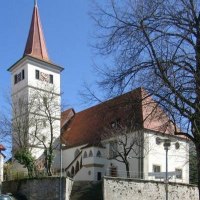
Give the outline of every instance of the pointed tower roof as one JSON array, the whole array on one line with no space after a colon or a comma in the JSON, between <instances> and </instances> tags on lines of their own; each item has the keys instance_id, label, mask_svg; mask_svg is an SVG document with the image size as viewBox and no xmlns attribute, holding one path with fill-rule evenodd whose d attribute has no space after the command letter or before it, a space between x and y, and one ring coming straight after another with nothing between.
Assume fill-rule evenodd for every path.
<instances>
[{"instance_id":1,"label":"pointed tower roof","mask_svg":"<svg viewBox=\"0 0 200 200\"><path fill-rule=\"evenodd\" d=\"M35 1L35 3L33 11L31 24L27 41L24 53L24 56L28 55L34 57L47 61L50 61L49 58L45 42L44 34L43 33L42 26L40 20L38 8L37 3L37 1Z\"/></svg>"}]
</instances>

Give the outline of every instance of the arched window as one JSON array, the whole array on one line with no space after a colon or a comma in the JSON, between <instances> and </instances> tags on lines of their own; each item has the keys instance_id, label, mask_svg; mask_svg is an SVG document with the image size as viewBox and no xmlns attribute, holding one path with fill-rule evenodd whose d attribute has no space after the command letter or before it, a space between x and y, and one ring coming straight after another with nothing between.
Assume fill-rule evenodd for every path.
<instances>
[{"instance_id":1,"label":"arched window","mask_svg":"<svg viewBox=\"0 0 200 200\"><path fill-rule=\"evenodd\" d=\"M96 157L101 157L101 153L98 149L97 155L96 153Z\"/></svg>"},{"instance_id":2,"label":"arched window","mask_svg":"<svg viewBox=\"0 0 200 200\"><path fill-rule=\"evenodd\" d=\"M79 161L77 161L75 169L75 175L79 170Z\"/></svg>"},{"instance_id":3,"label":"arched window","mask_svg":"<svg viewBox=\"0 0 200 200\"><path fill-rule=\"evenodd\" d=\"M92 149L91 151L90 149L89 156L89 157L93 157Z\"/></svg>"},{"instance_id":4,"label":"arched window","mask_svg":"<svg viewBox=\"0 0 200 200\"><path fill-rule=\"evenodd\" d=\"M85 150L83 157L83 158L87 158L87 152Z\"/></svg>"},{"instance_id":5,"label":"arched window","mask_svg":"<svg viewBox=\"0 0 200 200\"><path fill-rule=\"evenodd\" d=\"M70 177L70 172L68 170L67 175L67 177Z\"/></svg>"},{"instance_id":6,"label":"arched window","mask_svg":"<svg viewBox=\"0 0 200 200\"><path fill-rule=\"evenodd\" d=\"M74 167L72 167L71 172L71 177L73 177L75 173L74 174L75 170L74 172Z\"/></svg>"},{"instance_id":7,"label":"arched window","mask_svg":"<svg viewBox=\"0 0 200 200\"><path fill-rule=\"evenodd\" d=\"M77 148L74 154L74 158L76 158L80 152L79 148L78 150Z\"/></svg>"}]
</instances>

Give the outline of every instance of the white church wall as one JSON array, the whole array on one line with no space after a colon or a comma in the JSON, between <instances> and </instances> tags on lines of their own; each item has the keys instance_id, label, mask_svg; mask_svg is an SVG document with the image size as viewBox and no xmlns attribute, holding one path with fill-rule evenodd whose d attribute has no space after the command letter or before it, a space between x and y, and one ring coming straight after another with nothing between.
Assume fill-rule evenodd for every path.
<instances>
[{"instance_id":1,"label":"white church wall","mask_svg":"<svg viewBox=\"0 0 200 200\"><path fill-rule=\"evenodd\" d=\"M83 166L79 172L75 175L75 180L97 180L97 173L101 172L102 176L106 175L110 175L110 170L111 166L117 168L117 177L126 177L126 171L125 164L114 159L110 158L109 154L110 148L110 141L115 140L113 139L103 141L103 146L106 148L90 147L80 149L85 145L81 146L75 147L69 149L63 150L63 157L62 155L63 163L63 168L65 168L73 161L75 157L75 153L77 149L82 150L82 162ZM145 146L144 144L143 154L144 158L142 156L139 160L140 155L136 156L132 151L128 157L130 165L130 176L133 178L140 178L142 174L145 179L153 179L153 177L149 177L147 173L152 172L153 165L158 165L161 167L161 171L165 172L165 167L166 153L164 149L163 144L157 145L156 142L156 137L164 136L153 132L144 133ZM182 179L172 178L171 181L182 182L187 183L189 175L188 154L188 143L183 139L176 138L180 145L180 149L176 149L174 143L170 146L168 161L169 159L169 171L175 171L175 169L182 169ZM59 164L60 155L58 151L55 160L55 166ZM101 157L98 158L96 155L99 150L101 151ZM85 152L87 152L87 157L83 157ZM92 151L92 157L89 156L90 151ZM96 166L90 167L95 164L97 164ZM98 164L102 166L103 167L98 167ZM131 139L131 133L130 136Z\"/></svg>"},{"instance_id":2,"label":"white church wall","mask_svg":"<svg viewBox=\"0 0 200 200\"><path fill-rule=\"evenodd\" d=\"M74 147L71 148L65 149L62 150L62 168L64 168L64 169L68 167L70 163L74 160L75 156L75 152L78 148L79 151L81 151L81 147L86 146L84 145L80 146ZM56 154L55 155L53 167L56 168L60 168L60 151L56 151Z\"/></svg>"},{"instance_id":3,"label":"white church wall","mask_svg":"<svg viewBox=\"0 0 200 200\"><path fill-rule=\"evenodd\" d=\"M175 176L169 180L172 181L188 183L189 181L189 146L185 139L179 139L177 136L177 140L180 145L180 148L178 149L175 148L175 142L172 142L170 149L169 147L168 156L168 171L173 172L177 169L181 169L182 171L182 178L178 180ZM149 141L145 143L148 145L149 151L148 155L144 158L144 169L145 179L153 179L153 177L148 177L148 172L153 172L153 165L155 165L160 166L161 172L165 172L166 170L166 151L164 150L163 143L159 144L160 145L156 144L156 137L164 138L168 138L166 134L165 137L161 137L163 136L152 133L146 133L146 136L147 134Z\"/></svg>"},{"instance_id":4,"label":"white church wall","mask_svg":"<svg viewBox=\"0 0 200 200\"><path fill-rule=\"evenodd\" d=\"M94 167L84 167L84 165L75 176L74 178L75 182L76 180L81 181L95 181L94 176L95 178L95 174Z\"/></svg>"},{"instance_id":5,"label":"white church wall","mask_svg":"<svg viewBox=\"0 0 200 200\"><path fill-rule=\"evenodd\" d=\"M11 84L12 94L16 94L15 93L20 91L22 89L28 85L28 65L24 63L21 63L21 64L14 68L11 73ZM24 75L25 75L24 79L20 81L15 84L14 80L14 76L19 74L23 71L21 70L24 70Z\"/></svg>"},{"instance_id":6,"label":"white church wall","mask_svg":"<svg viewBox=\"0 0 200 200\"><path fill-rule=\"evenodd\" d=\"M44 108L44 98L46 98L48 103L50 114L53 120L53 140L56 140L60 135L60 127L61 109L60 86L60 71L54 67L47 63L39 61L34 61L28 58L24 60L20 60L16 65L12 67L11 73L12 75L11 79L12 91L12 98L14 107L14 111L13 116L18 116L24 125L25 119L28 123L26 129L29 129L23 132L29 133L27 136L29 147L34 157L38 158L42 155L44 151L44 147L41 143L35 136L35 131L37 127L37 135L47 146L51 138L49 121ZM18 132L13 131L13 154L20 146L18 145L19 137ZM40 76L38 81L36 78L36 70L38 70L42 73L48 76L45 77ZM54 84L50 83L49 75L53 75L53 83ZM24 101L23 105L18 104L23 100ZM16 76L18 77L16 82ZM46 80L43 78L47 78Z\"/></svg>"},{"instance_id":7,"label":"white church wall","mask_svg":"<svg viewBox=\"0 0 200 200\"><path fill-rule=\"evenodd\" d=\"M53 75L53 84L49 84L50 87L53 86L56 93L60 94L60 71L53 69L47 65L41 64L37 62L38 63L32 62L31 61L28 65L28 85L34 87L38 88L39 85L40 87L40 89L46 89L45 86L44 82L48 83L49 81L49 77L47 76L46 79L48 81L45 81L45 78L41 77L40 79L36 79L36 70L39 70L39 72L45 74L45 75Z\"/></svg>"},{"instance_id":8,"label":"white church wall","mask_svg":"<svg viewBox=\"0 0 200 200\"><path fill-rule=\"evenodd\" d=\"M112 142L117 140L117 138L112 138L108 140L106 140L103 142L106 148L105 152L105 156L107 159L106 166L105 164L106 174L109 175L110 171L110 167L112 166L117 168L117 175L120 177L126 177L126 168L124 163L122 162L117 161L116 159L112 159L112 157L110 157L110 146ZM128 156L129 165L129 169L131 177L138 177L140 174L140 170L142 170L143 169L139 169L139 163L142 158L141 157L141 153L137 144L135 147L137 154L138 152L137 156L133 151L131 151ZM127 147L128 147L133 139L137 139L139 138L134 138L136 133L137 135L138 133L139 132L134 132L127 135ZM141 132L139 136L143 137L143 133ZM119 149L119 144L118 147Z\"/></svg>"}]
</instances>

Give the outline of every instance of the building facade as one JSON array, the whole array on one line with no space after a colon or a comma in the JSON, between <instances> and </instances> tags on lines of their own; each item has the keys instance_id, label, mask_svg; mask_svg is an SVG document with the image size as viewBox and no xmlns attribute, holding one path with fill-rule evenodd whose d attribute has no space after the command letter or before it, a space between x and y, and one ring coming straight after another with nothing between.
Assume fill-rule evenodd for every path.
<instances>
[{"instance_id":1,"label":"building facade","mask_svg":"<svg viewBox=\"0 0 200 200\"><path fill-rule=\"evenodd\" d=\"M50 140L53 144L56 137L59 138L60 134L61 101L60 92L60 74L63 68L55 64L49 59L41 24L37 4L35 3L33 12L31 25L24 53L21 59L11 66L8 70L11 74L12 98L13 120L13 153L22 148L28 148L32 153L35 158L39 158L44 152L44 146L48 146Z\"/></svg>"},{"instance_id":2,"label":"building facade","mask_svg":"<svg viewBox=\"0 0 200 200\"><path fill-rule=\"evenodd\" d=\"M29 148L35 158L38 162L38 169L44 168L43 156L45 148L48 150L48 144L51 143L55 151L55 157L53 167L56 172L62 170L62 175L71 177L75 180L99 181L104 175L132 178L147 179L155 179L156 177L148 174L151 172L166 172L165 164L166 156L165 151L162 144L157 144L157 138L168 139L172 141L168 156L169 172L178 172L170 177L170 181L175 181L188 183L189 179L189 149L187 140L185 138L174 136L175 128L168 117L157 104L147 93L143 88L139 88L132 91L77 113L73 109L69 109L61 113L60 78L60 74L63 68L53 63L49 58L46 46L38 11L38 5L35 3L29 34L23 57L7 70L11 73L12 87L13 115L13 154L18 150L24 148ZM63 145L62 149L58 149L60 141ZM159 178L163 181L163 176Z\"/></svg>"},{"instance_id":3,"label":"building facade","mask_svg":"<svg viewBox=\"0 0 200 200\"><path fill-rule=\"evenodd\" d=\"M165 176L162 177L152 176L151 173L166 173L166 151L162 142L158 143L158 138L164 140L169 139L171 145L168 151L168 168L170 181L189 183L189 145L187 139L174 135L174 128L166 114L162 112L161 108L150 98L144 98L146 93L144 89L138 87L138 89L102 103L77 113L72 108L62 113L62 133L61 135L62 141L65 145L62 152L63 161L62 166L65 175L73 178L76 180L87 180L96 181L101 179L104 175L142 179L149 180L163 180ZM61 167L57 165L55 161L55 168ZM57 161L59 160L60 154L58 154Z\"/></svg>"}]
</instances>

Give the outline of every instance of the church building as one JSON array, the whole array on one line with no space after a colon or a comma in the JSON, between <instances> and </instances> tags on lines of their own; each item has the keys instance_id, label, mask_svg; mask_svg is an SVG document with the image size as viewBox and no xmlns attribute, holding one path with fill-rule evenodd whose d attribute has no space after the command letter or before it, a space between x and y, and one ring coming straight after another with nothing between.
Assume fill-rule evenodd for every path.
<instances>
[{"instance_id":1,"label":"church building","mask_svg":"<svg viewBox=\"0 0 200 200\"><path fill-rule=\"evenodd\" d=\"M23 56L7 70L11 73L12 87L13 115L13 156L20 149L28 146L37 161L38 169L43 170L45 165L44 162L44 154L54 151L53 171L58 172L62 169L62 175L68 177L81 181L96 181L101 180L103 176L109 176L133 178L149 180L150 179L163 180L165 176L161 175L166 171L166 150L163 145L166 141L170 143L168 151L168 171L171 172L170 181L189 183L189 145L187 139L174 134L176 127L170 122L169 118L159 106L148 94L143 88L138 88L132 91L81 111L77 112L72 108L61 112L61 99L60 76L63 68L53 63L49 57L41 24L39 14L37 2L35 3L32 18L29 34ZM25 170L19 164L15 163L13 169L20 170ZM63 145L60 149L60 141Z\"/></svg>"}]
</instances>

